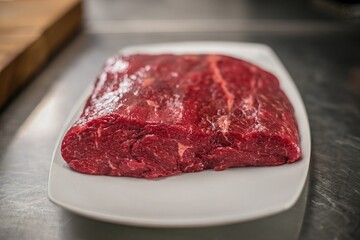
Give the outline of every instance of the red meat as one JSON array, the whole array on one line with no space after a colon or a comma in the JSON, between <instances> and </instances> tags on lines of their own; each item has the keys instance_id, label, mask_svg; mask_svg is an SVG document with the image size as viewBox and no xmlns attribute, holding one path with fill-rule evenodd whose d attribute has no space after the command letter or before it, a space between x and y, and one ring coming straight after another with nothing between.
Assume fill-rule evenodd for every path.
<instances>
[{"instance_id":1,"label":"red meat","mask_svg":"<svg viewBox=\"0 0 360 240\"><path fill-rule=\"evenodd\" d=\"M153 178L178 174L182 172L194 172L209 169L221 170L232 167L276 165L291 163L300 159L301 153L297 128L292 105L280 88L276 77L256 66L245 61L222 55L180 55L162 54L160 55L139 55L117 56L108 60L103 71L98 78L81 116L68 131L63 139L61 152L64 159L72 169L82 173L104 175Z\"/></svg>"}]
</instances>

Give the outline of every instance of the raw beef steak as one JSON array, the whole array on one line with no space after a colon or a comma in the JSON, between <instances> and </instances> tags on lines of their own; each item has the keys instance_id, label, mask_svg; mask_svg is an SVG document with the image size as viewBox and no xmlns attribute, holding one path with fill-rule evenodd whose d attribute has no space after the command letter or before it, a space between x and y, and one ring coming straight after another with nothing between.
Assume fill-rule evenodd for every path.
<instances>
[{"instance_id":1,"label":"raw beef steak","mask_svg":"<svg viewBox=\"0 0 360 240\"><path fill-rule=\"evenodd\" d=\"M293 107L280 88L276 77L256 66L245 61L222 55L180 55L163 54L159 55L134 55L113 57L107 61L103 71L98 78L81 116L68 131L63 139L61 151L63 157L70 167L79 172L90 174L153 178L178 174L182 172L194 172L206 169L222 170L230 167L276 165L293 162L300 159L301 153L297 128L293 113Z\"/></svg>"}]
</instances>

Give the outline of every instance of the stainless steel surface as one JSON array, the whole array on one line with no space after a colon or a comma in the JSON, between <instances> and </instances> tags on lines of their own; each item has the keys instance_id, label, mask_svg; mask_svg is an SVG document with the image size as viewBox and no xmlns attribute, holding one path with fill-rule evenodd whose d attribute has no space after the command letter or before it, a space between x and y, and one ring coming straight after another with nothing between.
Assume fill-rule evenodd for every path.
<instances>
[{"instance_id":1,"label":"stainless steel surface","mask_svg":"<svg viewBox=\"0 0 360 240\"><path fill-rule=\"evenodd\" d=\"M122 24L122 20L167 19L174 15L174 19L195 19L200 11L199 19L245 18L256 25L261 16L269 17L279 12L280 20L292 19L323 20L322 24L333 26L332 20L325 16L317 17L313 10L307 11L307 7L296 3L297 8L270 7L268 13L261 7L269 4L259 2L260 7L247 1L225 1L226 6L214 1L196 3L184 16L175 9L165 12L146 7L146 1L124 2L107 1L103 3L92 0L88 6L87 28L62 50L19 96L0 113L0 239L179 239L360 239L360 129L358 125L360 121L360 37L359 26L341 22L336 24L348 30L341 33L336 29L329 28L320 32L315 30L286 32L270 31L238 31L234 29L220 33L212 29L200 32L182 31L135 33L124 32L98 33L87 31L98 21L115 21ZM104 60L119 49L127 45L187 40L251 41L268 44L274 49L290 73L303 97L308 112L312 134L312 153L309 182L296 206L281 214L251 222L208 228L182 229L161 229L121 226L84 218L66 211L50 202L47 197L47 181L51 158L60 130L73 106L87 85L92 83ZM139 9L140 5L142 10L131 16L127 10L122 10L118 13L113 9ZM156 1L164 6L180 4L175 1ZM208 2L207 10L199 9ZM241 2L248 9L230 9L242 7Z\"/></svg>"}]
</instances>

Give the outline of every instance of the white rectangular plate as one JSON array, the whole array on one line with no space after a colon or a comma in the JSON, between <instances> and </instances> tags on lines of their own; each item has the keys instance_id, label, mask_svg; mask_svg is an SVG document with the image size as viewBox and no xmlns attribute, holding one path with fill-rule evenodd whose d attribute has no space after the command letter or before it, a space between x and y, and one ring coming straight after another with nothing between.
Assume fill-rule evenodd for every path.
<instances>
[{"instance_id":1,"label":"white rectangular plate","mask_svg":"<svg viewBox=\"0 0 360 240\"><path fill-rule=\"evenodd\" d=\"M236 168L218 172L211 170L195 173L183 174L155 180L151 180L121 177L97 176L81 174L71 170L66 164L60 153L61 142L65 131L60 135L57 147L54 153L49 177L48 190L49 198L55 203L69 210L88 217L115 223L143 226L170 227L183 227L206 226L231 223L259 218L280 212L293 206L300 194L306 179L310 158L310 131L306 112L301 98L290 76L273 51L267 46L259 44L222 42L186 42L184 43L170 43L130 47L124 49L120 52L125 54L140 53L219 53L243 59L253 63L273 73L279 78L281 86L293 105L301 137L302 160L295 163L273 167L256 167ZM66 122L66 129L70 127L72 123L82 111L83 97L70 122ZM90 95L88 90L85 94Z\"/></svg>"}]
</instances>

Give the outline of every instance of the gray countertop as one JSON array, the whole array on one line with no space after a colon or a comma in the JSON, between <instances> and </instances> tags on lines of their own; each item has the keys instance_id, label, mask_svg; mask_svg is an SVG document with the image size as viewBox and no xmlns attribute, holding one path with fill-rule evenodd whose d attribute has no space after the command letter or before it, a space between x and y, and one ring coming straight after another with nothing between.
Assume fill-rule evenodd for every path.
<instances>
[{"instance_id":1,"label":"gray countertop","mask_svg":"<svg viewBox=\"0 0 360 240\"><path fill-rule=\"evenodd\" d=\"M139 25L170 17L170 12L159 18L159 12L146 11L145 1L123 4L119 15L109 9L114 7L114 1L103 3L96 1L88 1L85 9L88 13L84 30L71 41L64 48L0 114L0 239L194 239L360 239L360 32L355 24L336 21L325 15L317 18L314 8L307 12L305 6L282 12L281 17L292 21L258 20L260 15L270 16L272 11L276 13L277 8L269 8L269 12L261 8L254 8L247 0L238 5L229 0L223 5L208 0L207 10L203 10L193 25L175 10L174 18L165 25L154 26L148 30L139 31ZM309 117L312 139L312 153L308 181L296 205L287 211L273 216L248 222L216 227L175 229L146 228L117 225L85 218L69 212L53 204L47 197L47 183L52 154L61 129L73 106L86 87L93 82L105 59L123 47L138 44L195 40L250 42L265 43L274 49L294 80L303 98ZM140 22L141 13L129 14L130 9L144 8L145 16ZM216 19L209 20L206 12L217 12ZM165 6L179 3L169 1L154 1ZM193 10L187 13L186 19L194 18L197 11ZM235 19L245 11L246 21ZM207 20L215 24L211 27L205 28ZM238 8L244 3L249 11ZM193 6L201 10L202 4ZM112 24L112 29L107 28L106 24ZM223 23L231 26L221 28ZM224 10L218 14L217 8ZM232 2L237 9L232 9Z\"/></svg>"}]
</instances>

